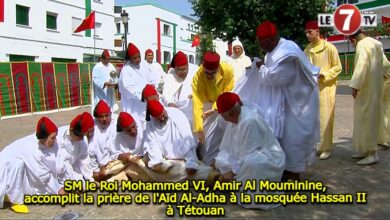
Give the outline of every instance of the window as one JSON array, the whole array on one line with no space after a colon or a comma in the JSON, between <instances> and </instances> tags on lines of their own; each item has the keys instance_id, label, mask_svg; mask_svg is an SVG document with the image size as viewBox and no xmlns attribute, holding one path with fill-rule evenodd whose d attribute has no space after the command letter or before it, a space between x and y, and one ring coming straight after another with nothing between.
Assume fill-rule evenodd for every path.
<instances>
[{"instance_id":1,"label":"window","mask_svg":"<svg viewBox=\"0 0 390 220\"><path fill-rule=\"evenodd\" d=\"M188 22L188 28L186 29L190 30L190 24Z\"/></svg>"},{"instance_id":2,"label":"window","mask_svg":"<svg viewBox=\"0 0 390 220\"><path fill-rule=\"evenodd\" d=\"M28 7L23 6L19 5L16 5L16 24L24 25L29 26L29 12L30 8Z\"/></svg>"},{"instance_id":3,"label":"window","mask_svg":"<svg viewBox=\"0 0 390 220\"><path fill-rule=\"evenodd\" d=\"M170 26L166 24L164 24L163 29L163 35L170 36L171 36L170 33Z\"/></svg>"},{"instance_id":4,"label":"window","mask_svg":"<svg viewBox=\"0 0 390 220\"><path fill-rule=\"evenodd\" d=\"M82 22L82 19L77 18L73 17L72 18L72 34ZM81 33L77 33L75 34L79 34Z\"/></svg>"},{"instance_id":5,"label":"window","mask_svg":"<svg viewBox=\"0 0 390 220\"><path fill-rule=\"evenodd\" d=\"M35 61L35 57L33 56L16 55L11 54L10 56L9 54L9 60L10 62L23 61Z\"/></svg>"},{"instance_id":6,"label":"window","mask_svg":"<svg viewBox=\"0 0 390 220\"><path fill-rule=\"evenodd\" d=\"M57 15L56 13L48 12L47 11L46 18L46 28L48 29L57 30Z\"/></svg>"},{"instance_id":7,"label":"window","mask_svg":"<svg viewBox=\"0 0 390 220\"><path fill-rule=\"evenodd\" d=\"M95 37L99 38L100 36L101 38L101 29L102 23L95 22Z\"/></svg>"},{"instance_id":8,"label":"window","mask_svg":"<svg viewBox=\"0 0 390 220\"><path fill-rule=\"evenodd\" d=\"M195 34L191 34L191 41L193 41L195 37Z\"/></svg>"},{"instance_id":9,"label":"window","mask_svg":"<svg viewBox=\"0 0 390 220\"><path fill-rule=\"evenodd\" d=\"M193 63L195 63L194 60L194 56L193 55L189 55L189 63L195 64Z\"/></svg>"},{"instance_id":10,"label":"window","mask_svg":"<svg viewBox=\"0 0 390 220\"><path fill-rule=\"evenodd\" d=\"M77 59L62 58L58 58L52 57L51 60L53 62L68 63L76 63L77 61Z\"/></svg>"},{"instance_id":11,"label":"window","mask_svg":"<svg viewBox=\"0 0 390 220\"><path fill-rule=\"evenodd\" d=\"M114 46L117 47L122 47L123 45L122 40L120 39L115 39L114 42Z\"/></svg>"},{"instance_id":12,"label":"window","mask_svg":"<svg viewBox=\"0 0 390 220\"><path fill-rule=\"evenodd\" d=\"M195 25L191 24L191 30L194 30L194 26Z\"/></svg>"},{"instance_id":13,"label":"window","mask_svg":"<svg viewBox=\"0 0 390 220\"><path fill-rule=\"evenodd\" d=\"M171 56L170 52L166 51L164 51L164 64L170 63L171 61Z\"/></svg>"},{"instance_id":14,"label":"window","mask_svg":"<svg viewBox=\"0 0 390 220\"><path fill-rule=\"evenodd\" d=\"M83 54L83 61L84 63L89 62L95 62L94 59L97 60L97 56L99 55L94 56L93 54Z\"/></svg>"},{"instance_id":15,"label":"window","mask_svg":"<svg viewBox=\"0 0 390 220\"><path fill-rule=\"evenodd\" d=\"M121 23L116 23L116 28L117 34L121 34Z\"/></svg>"}]
</instances>

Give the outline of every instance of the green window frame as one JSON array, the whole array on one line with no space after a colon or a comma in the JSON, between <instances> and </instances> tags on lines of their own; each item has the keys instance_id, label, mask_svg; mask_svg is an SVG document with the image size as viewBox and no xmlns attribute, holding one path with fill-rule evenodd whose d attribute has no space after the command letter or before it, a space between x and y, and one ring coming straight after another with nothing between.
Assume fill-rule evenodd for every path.
<instances>
[{"instance_id":1,"label":"green window frame","mask_svg":"<svg viewBox=\"0 0 390 220\"><path fill-rule=\"evenodd\" d=\"M28 61L35 61L35 57L33 56L18 55L16 54L10 54L9 57L9 61L12 62Z\"/></svg>"},{"instance_id":2,"label":"green window frame","mask_svg":"<svg viewBox=\"0 0 390 220\"><path fill-rule=\"evenodd\" d=\"M48 29L57 30L57 14L51 12L47 12L46 17L46 28Z\"/></svg>"},{"instance_id":3,"label":"green window frame","mask_svg":"<svg viewBox=\"0 0 390 220\"><path fill-rule=\"evenodd\" d=\"M77 59L61 58L52 57L51 60L52 62L65 63L76 63L77 61Z\"/></svg>"},{"instance_id":4,"label":"green window frame","mask_svg":"<svg viewBox=\"0 0 390 220\"><path fill-rule=\"evenodd\" d=\"M29 26L29 12L30 8L25 6L20 5L16 5L16 24Z\"/></svg>"}]
</instances>

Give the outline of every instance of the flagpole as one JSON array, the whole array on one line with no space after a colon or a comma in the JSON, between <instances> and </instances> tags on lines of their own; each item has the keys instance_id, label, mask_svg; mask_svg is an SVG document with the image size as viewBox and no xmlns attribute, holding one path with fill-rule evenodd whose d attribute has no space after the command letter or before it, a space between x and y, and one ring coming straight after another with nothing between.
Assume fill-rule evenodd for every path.
<instances>
[{"instance_id":1,"label":"flagpole","mask_svg":"<svg viewBox=\"0 0 390 220\"><path fill-rule=\"evenodd\" d=\"M95 57L96 55L96 21L95 23L96 19L94 19L94 33L93 37L94 41L94 64L96 61Z\"/></svg>"}]
</instances>

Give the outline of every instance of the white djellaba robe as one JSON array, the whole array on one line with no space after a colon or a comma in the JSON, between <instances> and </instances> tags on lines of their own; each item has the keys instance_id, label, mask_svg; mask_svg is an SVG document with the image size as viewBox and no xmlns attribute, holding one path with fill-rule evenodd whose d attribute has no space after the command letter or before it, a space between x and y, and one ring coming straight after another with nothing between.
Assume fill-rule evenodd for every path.
<instances>
[{"instance_id":1,"label":"white djellaba robe","mask_svg":"<svg viewBox=\"0 0 390 220\"><path fill-rule=\"evenodd\" d=\"M170 160L175 159L184 159L186 162L186 167L196 169L198 165L198 159L196 153L197 142L196 142L189 124L184 114L178 109L171 107L165 107L168 116L168 120L163 126L157 121L152 118L147 124L145 134L145 139L144 146L150 160L148 163L148 167L152 167L160 163L164 163L166 159Z\"/></svg>"},{"instance_id":2,"label":"white djellaba robe","mask_svg":"<svg viewBox=\"0 0 390 220\"><path fill-rule=\"evenodd\" d=\"M116 97L115 88L110 88L104 87L105 82L109 82L111 77L110 76L110 72L112 71L116 71L116 68L112 65L114 64L109 63L105 66L101 61L94 66L92 73L92 93L93 91L91 107L92 107L92 113L99 100L105 100L110 107L112 112L118 111L119 107L119 106L116 101Z\"/></svg>"},{"instance_id":3,"label":"white djellaba robe","mask_svg":"<svg viewBox=\"0 0 390 220\"><path fill-rule=\"evenodd\" d=\"M61 187L62 187L55 175L55 161L58 148L56 144L51 148L46 147L39 143L34 133L18 140L5 147L3 151L0 152L0 208L2 208L5 195L7 195L13 204L23 204L24 199L24 195L28 194L32 195L36 194L40 195L45 194L57 194Z\"/></svg>"},{"instance_id":4,"label":"white djellaba robe","mask_svg":"<svg viewBox=\"0 0 390 220\"><path fill-rule=\"evenodd\" d=\"M261 60L259 58L255 57L253 62L250 68L246 70L245 75L241 77L239 81L236 85L233 91L239 95L241 99L247 101L255 103L260 107L263 120L265 120L273 132L274 136L279 139L282 137L284 125L285 105L284 101L282 98L282 91L279 87L270 85L260 84L260 78L259 69L255 64Z\"/></svg>"},{"instance_id":5,"label":"white djellaba robe","mask_svg":"<svg viewBox=\"0 0 390 220\"><path fill-rule=\"evenodd\" d=\"M164 105L167 106L171 103L175 104L185 115L188 120L192 129L193 125L193 109L192 98L188 98L192 96L192 84L193 78L197 70L195 66L188 64L188 73L185 79L178 78L174 68L169 69L168 73L163 80L163 84L164 84L162 96L161 98Z\"/></svg>"},{"instance_id":6,"label":"white djellaba robe","mask_svg":"<svg viewBox=\"0 0 390 220\"><path fill-rule=\"evenodd\" d=\"M215 159L216 168L223 174L231 171L236 174L235 179L245 184L246 180L259 180L280 181L282 175L284 170L285 162L285 155L277 140L274 136L267 123L261 118L259 107L255 103L247 102L243 102L240 115L237 124L231 123L227 123L226 129L220 147L220 151ZM269 209L275 207L275 205L269 204L239 204L246 208L250 208ZM268 193L257 190L257 192L248 192L253 194Z\"/></svg>"},{"instance_id":7,"label":"white djellaba robe","mask_svg":"<svg viewBox=\"0 0 390 220\"><path fill-rule=\"evenodd\" d=\"M383 46L381 42L370 37L365 37L356 44L355 65L353 74L349 86L358 90L357 95L354 100L354 122L352 144L357 152L364 154L370 152L377 151L378 140L380 133L379 128L383 119L383 100L382 98L384 74L383 51Z\"/></svg>"},{"instance_id":8,"label":"white djellaba robe","mask_svg":"<svg viewBox=\"0 0 390 220\"><path fill-rule=\"evenodd\" d=\"M293 172L304 172L309 164L313 163L315 159L316 147L320 140L319 107L319 92L317 84L317 78L320 69L312 65L300 48L292 41L281 38L277 46L270 52L266 54L265 60L265 64L260 67L258 79L260 84L273 86L275 90L281 90L281 101L284 105L282 135L279 141L286 155L286 163L285 170ZM269 93L265 93L261 96L269 99L273 90L271 89Z\"/></svg>"},{"instance_id":9,"label":"white djellaba robe","mask_svg":"<svg viewBox=\"0 0 390 220\"><path fill-rule=\"evenodd\" d=\"M385 55L383 55L384 73L383 95L383 119L381 120L381 124L379 138L378 144L383 144L387 146L390 146L390 63Z\"/></svg>"},{"instance_id":10,"label":"white djellaba robe","mask_svg":"<svg viewBox=\"0 0 390 220\"><path fill-rule=\"evenodd\" d=\"M88 149L88 145L85 141L85 139L78 141L72 141L69 132L69 126L63 126L58 129L57 143L59 148L56 165L57 177L59 180L60 184L62 184L67 180L74 180L78 181L81 180L85 183L84 179L93 182L93 172L90 166L91 162L89 155Z\"/></svg>"},{"instance_id":11,"label":"white djellaba robe","mask_svg":"<svg viewBox=\"0 0 390 220\"><path fill-rule=\"evenodd\" d=\"M92 138L88 144L88 148L89 154L91 161L90 165L93 172L99 172L101 167L106 165L110 160L110 154L108 149L114 148L115 140L117 132L116 133L117 114L111 114L111 120L110 124L107 128L103 129L101 127L96 119L95 120L94 130L94 134Z\"/></svg>"},{"instance_id":12,"label":"white djellaba robe","mask_svg":"<svg viewBox=\"0 0 390 220\"><path fill-rule=\"evenodd\" d=\"M128 113L132 115L138 126L139 130L143 132L145 128L145 121L146 103L141 101L142 96L142 92L146 84L151 84L152 80L150 77L149 70L147 70L146 65L141 63L140 65L136 66L127 61L123 67L120 74L119 83L119 91L121 94L121 99L123 111Z\"/></svg>"},{"instance_id":13,"label":"white djellaba robe","mask_svg":"<svg viewBox=\"0 0 390 220\"><path fill-rule=\"evenodd\" d=\"M244 48L242 44L239 40L234 40L232 43L232 48L236 47L234 46L239 46L241 47L243 51L241 55L239 56L233 53L227 60L227 63L231 65L233 69L234 75L234 82L237 84L239 80L245 73L247 67L251 66L251 59L247 56L245 54Z\"/></svg>"},{"instance_id":14,"label":"white djellaba robe","mask_svg":"<svg viewBox=\"0 0 390 220\"><path fill-rule=\"evenodd\" d=\"M143 138L143 133L139 132L138 132L136 137L133 137L129 135L124 132L117 132L114 140L114 144L112 147L108 149L109 153L109 156L111 160L117 160L119 155L125 153L129 153L133 155L137 155L142 156L144 155L144 152L142 144Z\"/></svg>"},{"instance_id":15,"label":"white djellaba robe","mask_svg":"<svg viewBox=\"0 0 390 220\"><path fill-rule=\"evenodd\" d=\"M149 75L151 80L151 84L152 84L156 87L157 91L161 92L161 90L163 79L164 78L166 74L163 69L161 65L159 63L155 62L150 63L145 60L144 60L140 62L142 63L140 64L145 65L149 72Z\"/></svg>"}]
</instances>

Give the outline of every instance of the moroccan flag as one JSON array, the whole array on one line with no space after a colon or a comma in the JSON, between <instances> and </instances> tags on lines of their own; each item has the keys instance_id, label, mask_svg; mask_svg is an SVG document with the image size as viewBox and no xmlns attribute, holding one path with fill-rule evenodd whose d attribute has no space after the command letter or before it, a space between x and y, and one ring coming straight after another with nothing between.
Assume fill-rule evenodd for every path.
<instances>
[{"instance_id":1,"label":"moroccan flag","mask_svg":"<svg viewBox=\"0 0 390 220\"><path fill-rule=\"evenodd\" d=\"M94 11L89 15L88 16L88 17L82 21L81 25L73 32L76 33L86 30L93 29L95 28L95 11Z\"/></svg>"},{"instance_id":2,"label":"moroccan flag","mask_svg":"<svg viewBox=\"0 0 390 220\"><path fill-rule=\"evenodd\" d=\"M4 0L0 0L0 22L4 22L4 13L5 5Z\"/></svg>"},{"instance_id":3,"label":"moroccan flag","mask_svg":"<svg viewBox=\"0 0 390 220\"><path fill-rule=\"evenodd\" d=\"M390 23L390 17L388 17L382 16L382 24L385 24Z\"/></svg>"},{"instance_id":4,"label":"moroccan flag","mask_svg":"<svg viewBox=\"0 0 390 220\"><path fill-rule=\"evenodd\" d=\"M192 46L190 47L192 47L196 46L194 47L199 46L200 42L200 39L198 35L196 35L193 40L192 42Z\"/></svg>"}]
</instances>

